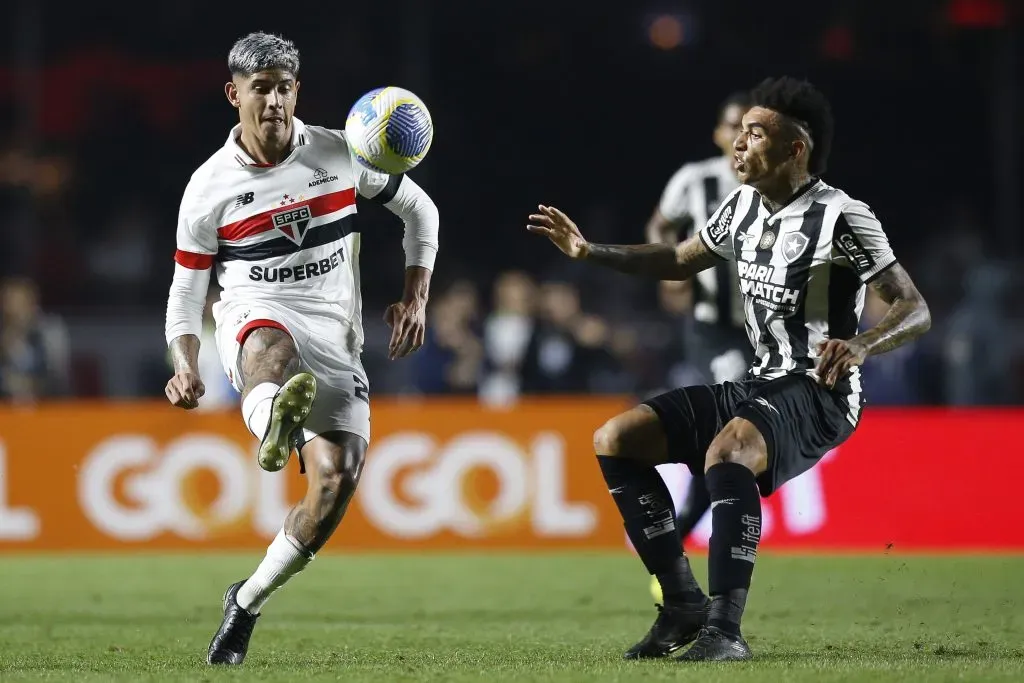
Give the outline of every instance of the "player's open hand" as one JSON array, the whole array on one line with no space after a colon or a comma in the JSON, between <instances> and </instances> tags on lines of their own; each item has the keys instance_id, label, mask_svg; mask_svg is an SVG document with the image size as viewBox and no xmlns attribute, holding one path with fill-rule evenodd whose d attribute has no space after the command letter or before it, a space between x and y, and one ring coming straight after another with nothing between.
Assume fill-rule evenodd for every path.
<instances>
[{"instance_id":1,"label":"player's open hand","mask_svg":"<svg viewBox=\"0 0 1024 683\"><path fill-rule=\"evenodd\" d=\"M197 372L179 371L169 380L165 388L165 394L172 405L189 410L197 408L199 399L205 394L205 387Z\"/></svg>"},{"instance_id":2,"label":"player's open hand","mask_svg":"<svg viewBox=\"0 0 1024 683\"><path fill-rule=\"evenodd\" d=\"M855 366L861 365L867 357L867 347L854 339L849 340L829 339L818 344L819 357L817 368L820 383L829 388L834 388L837 382L842 378Z\"/></svg>"},{"instance_id":3,"label":"player's open hand","mask_svg":"<svg viewBox=\"0 0 1024 683\"><path fill-rule=\"evenodd\" d=\"M389 346L388 356L390 360L404 357L416 351L423 345L425 337L425 302L414 299L410 301L403 301L391 305L386 309L384 319L387 324L392 327L392 334Z\"/></svg>"},{"instance_id":4,"label":"player's open hand","mask_svg":"<svg viewBox=\"0 0 1024 683\"><path fill-rule=\"evenodd\" d=\"M539 213L529 215L530 224L526 226L530 232L547 236L562 252L574 259L582 258L586 255L587 243L575 223L565 214L556 208L543 205L538 206Z\"/></svg>"}]
</instances>

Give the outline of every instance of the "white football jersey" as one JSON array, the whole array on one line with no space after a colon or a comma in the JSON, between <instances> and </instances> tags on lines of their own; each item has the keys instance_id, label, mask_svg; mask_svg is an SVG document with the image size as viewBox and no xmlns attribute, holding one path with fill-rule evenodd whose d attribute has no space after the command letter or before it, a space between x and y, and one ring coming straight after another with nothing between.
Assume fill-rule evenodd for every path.
<instances>
[{"instance_id":1,"label":"white football jersey","mask_svg":"<svg viewBox=\"0 0 1024 683\"><path fill-rule=\"evenodd\" d=\"M386 203L394 196L403 178L374 173L352 159L343 131L307 125L293 118L293 152L276 165L259 165L237 144L240 126L235 126L224 145L194 173L185 190L178 217L176 263L190 269L216 268L222 302L271 300L295 310L340 318L352 326L362 340L360 281L358 261L360 242L354 223L357 194Z\"/></svg>"}]
</instances>

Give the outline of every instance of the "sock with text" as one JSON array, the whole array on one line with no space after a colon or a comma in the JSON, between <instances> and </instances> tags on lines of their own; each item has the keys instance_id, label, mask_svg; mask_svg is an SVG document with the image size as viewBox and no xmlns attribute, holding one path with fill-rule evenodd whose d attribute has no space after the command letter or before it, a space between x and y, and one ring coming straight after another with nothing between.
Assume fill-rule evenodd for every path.
<instances>
[{"instance_id":1,"label":"sock with text","mask_svg":"<svg viewBox=\"0 0 1024 683\"><path fill-rule=\"evenodd\" d=\"M609 489L624 521L626 532L636 551L650 574L657 576L666 604L701 603L706 599L690 568L689 562L684 554L675 523L675 511L671 496L661 476L655 468L625 457L597 455L597 459Z\"/></svg>"},{"instance_id":2,"label":"sock with text","mask_svg":"<svg viewBox=\"0 0 1024 683\"><path fill-rule=\"evenodd\" d=\"M719 463L708 469L706 476L707 488L710 496L712 517L712 534L709 545L709 580L712 602L708 624L734 635L740 635L740 623L752 577L761 531L761 502L755 476L751 470L739 463Z\"/></svg>"}]
</instances>

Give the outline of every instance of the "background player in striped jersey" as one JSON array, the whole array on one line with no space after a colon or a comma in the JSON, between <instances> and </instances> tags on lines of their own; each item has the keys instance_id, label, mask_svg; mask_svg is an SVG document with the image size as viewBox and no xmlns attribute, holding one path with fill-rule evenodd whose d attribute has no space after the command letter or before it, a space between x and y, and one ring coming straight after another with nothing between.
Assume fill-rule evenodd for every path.
<instances>
[{"instance_id":1,"label":"background player in striped jersey","mask_svg":"<svg viewBox=\"0 0 1024 683\"><path fill-rule=\"evenodd\" d=\"M611 419L594 434L598 462L640 559L661 584L666 600L647 635L625 653L627 658L665 657L693 641L681 660L738 660L752 657L740 629L761 531L761 498L815 465L825 453L850 437L860 418L859 366L867 356L891 350L924 333L931 326L928 308L906 271L899 265L878 220L866 205L819 180L827 165L833 125L829 101L810 84L790 78L768 79L752 92L753 104L734 143L736 168L743 185L731 194L699 234L676 247L661 244L630 246L590 244L564 212L543 205L530 219L530 231L548 236L565 254L626 272L670 280L687 279L725 259L737 261L747 323L756 358L748 380L674 389ZM704 473L712 502L712 534L709 550L709 601L692 574L676 531L670 495L655 466L678 461ZM867 285L891 308L873 328L857 333Z\"/></svg>"},{"instance_id":2,"label":"background player in striped jersey","mask_svg":"<svg viewBox=\"0 0 1024 683\"><path fill-rule=\"evenodd\" d=\"M248 579L231 585L223 598L224 618L207 651L210 664L241 664L257 618L267 599L311 560L337 527L355 490L369 441L369 388L360 359L363 338L359 272L359 235L354 223L357 194L382 204L405 221L406 284L401 300L387 309L386 318L393 329L389 352L392 359L412 353L423 343L425 307L438 240L438 213L431 199L407 177L372 173L353 160L342 131L306 125L294 117L299 85L299 54L292 43L277 36L259 33L240 38L228 55L231 78L224 91L240 117L224 146L196 171L185 190L179 216L175 273L167 307L166 334L176 370L165 391L173 405L194 409L205 391L198 372L199 333L211 268L215 265L222 296L213 309L218 350L225 372L242 395L242 411L247 427L260 441L258 461L265 470L280 470L296 449L308 483L306 496L290 511L261 564Z\"/></svg>"},{"instance_id":3,"label":"background player in striped jersey","mask_svg":"<svg viewBox=\"0 0 1024 683\"><path fill-rule=\"evenodd\" d=\"M749 370L752 354L744 325L744 315L734 262L725 261L689 280L659 282L663 297L685 297L687 313L683 329L684 348L688 362L698 369L708 384L739 380ZM718 156L682 165L670 178L647 225L648 242L675 246L701 229L726 197L740 185L733 159L733 143L741 128L742 117L750 107L750 94L742 91L733 93L720 105L712 140L721 152ZM680 538L686 539L710 507L710 503L702 472L691 477L676 523ZM656 577L651 578L655 594L661 590L655 585Z\"/></svg>"}]
</instances>

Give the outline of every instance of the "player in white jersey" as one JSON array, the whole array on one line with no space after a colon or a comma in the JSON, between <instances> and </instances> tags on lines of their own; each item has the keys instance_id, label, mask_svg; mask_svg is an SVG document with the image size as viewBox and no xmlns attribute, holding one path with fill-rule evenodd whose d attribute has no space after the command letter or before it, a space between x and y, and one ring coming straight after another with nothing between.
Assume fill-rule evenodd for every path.
<instances>
[{"instance_id":1,"label":"player in white jersey","mask_svg":"<svg viewBox=\"0 0 1024 683\"><path fill-rule=\"evenodd\" d=\"M693 280L659 282L663 296L685 297L687 314L683 324L684 351L687 361L701 373L707 382L735 381L747 374L752 356L747 339L735 263L724 261L714 268L701 272ZM730 94L720 105L712 139L721 154L704 160L684 164L669 179L646 227L648 242L676 245L697 233L721 204L740 184L733 162L733 142L741 128L742 117L750 107L750 93L740 91ZM676 519L676 526L681 539L686 539L711 506L702 472L691 477ZM651 577L652 593L660 593L656 577Z\"/></svg>"},{"instance_id":2,"label":"player in white jersey","mask_svg":"<svg viewBox=\"0 0 1024 683\"><path fill-rule=\"evenodd\" d=\"M255 32L235 42L228 59L231 76L224 93L240 115L224 146L194 173L182 200L178 224L175 272L167 307L166 332L176 371L165 390L170 403L188 410L196 407L205 390L197 366L203 306L213 266L223 293L214 308L217 347L226 374L242 395L242 414L248 428L259 441L258 462L267 471L283 469L294 449L308 478L307 494L290 512L262 562L248 579L230 585L223 599L224 618L208 649L209 664L241 664L262 606L277 589L306 566L336 529L356 488L369 440L369 387L360 360L363 337L359 273L359 234L354 224L357 195L382 203L405 222L405 290L400 301L388 307L385 318L392 327L389 356L396 359L417 350L423 342L429 282L438 245L438 213L432 201L410 178L372 173L353 160L342 131L304 124L293 116L299 89L299 55L293 43L277 36Z\"/></svg>"},{"instance_id":3,"label":"player in white jersey","mask_svg":"<svg viewBox=\"0 0 1024 683\"><path fill-rule=\"evenodd\" d=\"M809 469L854 432L860 416L858 367L867 356L891 350L924 333L930 327L929 309L905 270L897 261L878 220L866 206L818 179L826 165L834 126L828 100L807 82L783 78L766 80L752 92L753 106L744 116L742 129L734 143L735 167L744 186L734 191L699 233L675 248L662 244L626 246L590 244L566 214L545 205L530 218L529 230L547 236L567 255L623 271L668 280L685 280L725 259L737 261L749 335L756 357L749 380L674 389L611 419L593 436L599 464L642 562L663 587L664 601L648 634L626 652L626 658L662 658L693 642L680 661L739 660L752 657L740 629L761 533L761 496ZM675 527L671 497L655 466L676 461L704 474L711 499L712 530L708 556L710 601L693 576ZM891 306L887 315L869 330L857 331L867 285Z\"/></svg>"}]
</instances>

